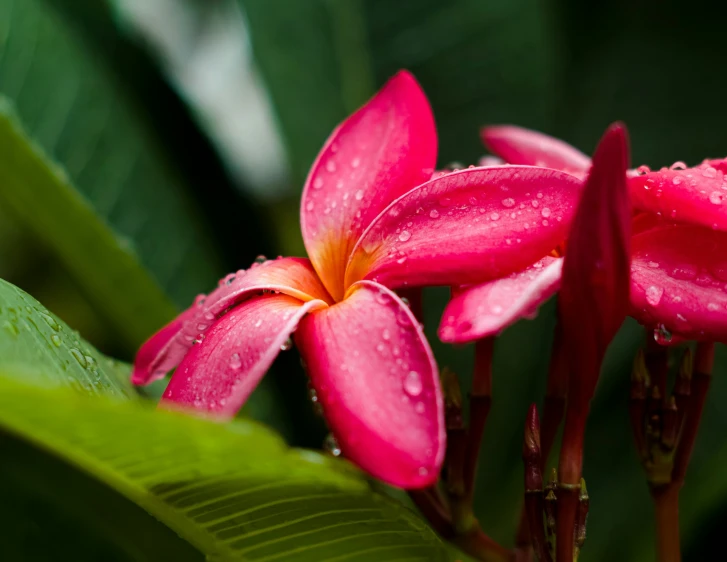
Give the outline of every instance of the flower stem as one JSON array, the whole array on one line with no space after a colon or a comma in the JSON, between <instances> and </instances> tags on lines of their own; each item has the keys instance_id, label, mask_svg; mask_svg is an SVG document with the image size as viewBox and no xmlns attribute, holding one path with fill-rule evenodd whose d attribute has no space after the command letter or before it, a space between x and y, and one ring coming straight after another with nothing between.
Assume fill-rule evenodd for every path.
<instances>
[{"instance_id":1,"label":"flower stem","mask_svg":"<svg viewBox=\"0 0 727 562\"><path fill-rule=\"evenodd\" d=\"M673 482L662 486L652 488L651 493L654 502L656 519L657 547L657 562L681 562L678 508L680 486Z\"/></svg>"}]
</instances>

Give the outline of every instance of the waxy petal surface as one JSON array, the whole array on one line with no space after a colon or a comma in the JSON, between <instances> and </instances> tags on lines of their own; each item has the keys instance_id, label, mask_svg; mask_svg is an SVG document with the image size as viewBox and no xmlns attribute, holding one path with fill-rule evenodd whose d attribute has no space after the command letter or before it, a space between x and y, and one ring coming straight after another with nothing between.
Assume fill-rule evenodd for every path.
<instances>
[{"instance_id":1,"label":"waxy petal surface","mask_svg":"<svg viewBox=\"0 0 727 562\"><path fill-rule=\"evenodd\" d=\"M304 303L297 299L286 295L265 295L250 299L228 313L214 324L201 341L190 349L175 372L161 400L167 407L172 404L225 418L233 417L254 389L300 321L307 313L328 306L323 301L315 300Z\"/></svg>"},{"instance_id":2,"label":"waxy petal surface","mask_svg":"<svg viewBox=\"0 0 727 562\"><path fill-rule=\"evenodd\" d=\"M445 450L445 434L442 399L437 366L420 326L406 305L392 292L380 285L365 281L354 285L344 301L307 317L302 321L295 338L328 423L345 456L375 476L393 485L405 488L420 488L432 484L438 477Z\"/></svg>"},{"instance_id":3,"label":"waxy petal surface","mask_svg":"<svg viewBox=\"0 0 727 562\"><path fill-rule=\"evenodd\" d=\"M700 166L693 168L662 169L628 177L633 204L637 208L657 214L668 220L690 223L727 231L727 180L724 169L720 165L721 161L707 161ZM715 162L719 167L714 167Z\"/></svg>"},{"instance_id":4,"label":"waxy petal surface","mask_svg":"<svg viewBox=\"0 0 727 562\"><path fill-rule=\"evenodd\" d=\"M186 354L186 349L174 344L174 339L183 327L184 323L197 315L201 303L206 296L200 294L192 306L183 312L149 338L141 347L137 353L134 362L131 378L132 384L139 385L149 384L164 377L169 369L165 368L166 364L178 364Z\"/></svg>"},{"instance_id":5,"label":"waxy petal surface","mask_svg":"<svg viewBox=\"0 0 727 562\"><path fill-rule=\"evenodd\" d=\"M584 178L591 164L590 158L572 146L560 140L538 132L510 125L484 127L481 132L482 139L486 147L495 154L511 164L531 165L552 168L565 171Z\"/></svg>"},{"instance_id":6,"label":"waxy petal surface","mask_svg":"<svg viewBox=\"0 0 727 562\"><path fill-rule=\"evenodd\" d=\"M602 361L607 348L627 315L629 304L629 263L632 213L626 181L629 153L626 130L621 124L613 124L605 133L596 150L568 239L567 251L564 259L558 305L564 344L569 351L568 358L570 365L569 408L587 408L594 392Z\"/></svg>"},{"instance_id":7,"label":"waxy petal surface","mask_svg":"<svg viewBox=\"0 0 727 562\"><path fill-rule=\"evenodd\" d=\"M313 165L303 192L300 215L303 238L308 255L326 287L336 300L341 300L344 292L343 281L345 268L350 252L358 238L374 217L393 200L431 177L436 162L437 140L433 117L426 97L413 77L408 72L400 72L385 85L381 91L364 106L345 121L330 137Z\"/></svg>"},{"instance_id":8,"label":"waxy petal surface","mask_svg":"<svg viewBox=\"0 0 727 562\"><path fill-rule=\"evenodd\" d=\"M331 304L331 298L325 290L308 260L304 258L281 258L253 264L249 270L241 270L222 279L218 287L206 297L200 295L194 305L145 343L137 356L132 381L136 384L147 384L162 377L169 371L178 365L195 340L200 339L219 317L228 309L253 296L265 291L287 294L301 301L321 300ZM163 339L167 343L163 346L159 345Z\"/></svg>"},{"instance_id":9,"label":"waxy petal surface","mask_svg":"<svg viewBox=\"0 0 727 562\"><path fill-rule=\"evenodd\" d=\"M352 255L346 275L347 286L361 278L371 279L390 287L436 285L462 285L478 283L508 275L521 270L539 260L564 240L580 194L582 182L573 176L556 170L526 166L505 166L462 170L435 179L414 189L390 205L372 224L359 241Z\"/></svg>"},{"instance_id":10,"label":"waxy petal surface","mask_svg":"<svg viewBox=\"0 0 727 562\"><path fill-rule=\"evenodd\" d=\"M530 317L537 311L538 307L551 297L559 289L563 258L545 257L527 269L503 278L459 290L446 307L439 329L439 336L442 341L450 343L464 343L495 335L521 318Z\"/></svg>"},{"instance_id":11,"label":"waxy petal surface","mask_svg":"<svg viewBox=\"0 0 727 562\"><path fill-rule=\"evenodd\" d=\"M632 241L631 284L631 314L644 325L657 328L662 325L665 330L685 339L727 341L727 233L692 225L678 225L673 227L646 231L635 236Z\"/></svg>"}]
</instances>

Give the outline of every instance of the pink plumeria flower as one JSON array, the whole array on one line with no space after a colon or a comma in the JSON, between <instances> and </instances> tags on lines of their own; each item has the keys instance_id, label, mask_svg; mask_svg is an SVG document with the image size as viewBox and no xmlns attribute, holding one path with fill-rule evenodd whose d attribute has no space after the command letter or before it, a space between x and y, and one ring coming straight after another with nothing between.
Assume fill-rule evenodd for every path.
<instances>
[{"instance_id":1,"label":"pink plumeria flower","mask_svg":"<svg viewBox=\"0 0 727 562\"><path fill-rule=\"evenodd\" d=\"M706 160L696 168L688 168L681 163L653 172L644 166L627 172L629 189L633 206L642 211L635 215L632 223L630 314L642 324L653 329L658 342L665 344L685 339L727 342L727 231L727 183L725 179L727 160ZM544 134L513 126L484 127L482 134L486 147L512 164L533 164L560 169L584 178L590 166L590 159L572 146Z\"/></svg>"},{"instance_id":2,"label":"pink plumeria flower","mask_svg":"<svg viewBox=\"0 0 727 562\"><path fill-rule=\"evenodd\" d=\"M301 230L309 258L279 258L230 275L211 293L153 336L138 352L132 381L144 385L178 366L162 400L227 418L234 416L293 334L326 419L345 456L370 473L393 485L408 488L426 487L437 480L445 450L445 428L437 365L418 322L392 288L468 282L509 274L532 262L564 236L575 205L578 180L563 172L530 167L473 168L431 179L436 161L437 138L432 113L423 93L411 75L402 71L362 108L335 130L321 151L309 174L301 200ZM546 227L532 222L539 209L503 208L502 201L549 189L543 204L564 210L563 220Z\"/></svg>"}]
</instances>

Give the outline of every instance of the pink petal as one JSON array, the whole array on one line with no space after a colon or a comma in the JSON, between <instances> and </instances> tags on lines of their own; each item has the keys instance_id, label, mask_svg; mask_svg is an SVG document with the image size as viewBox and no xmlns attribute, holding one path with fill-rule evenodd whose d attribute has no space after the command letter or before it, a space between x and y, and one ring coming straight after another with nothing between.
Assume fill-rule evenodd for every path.
<instances>
[{"instance_id":1,"label":"pink petal","mask_svg":"<svg viewBox=\"0 0 727 562\"><path fill-rule=\"evenodd\" d=\"M632 235L634 235L656 228L670 227L677 223L666 220L650 212L638 212L633 216L631 227Z\"/></svg>"},{"instance_id":2,"label":"pink petal","mask_svg":"<svg viewBox=\"0 0 727 562\"><path fill-rule=\"evenodd\" d=\"M544 134L515 126L505 125L484 127L481 132L482 139L486 147L492 152L511 164L532 165L562 170L584 178L591 164L590 158L572 146L560 140Z\"/></svg>"},{"instance_id":3,"label":"pink petal","mask_svg":"<svg viewBox=\"0 0 727 562\"><path fill-rule=\"evenodd\" d=\"M241 407L275 359L284 343L296 328L300 319L308 313L328 306L321 300L304 302L286 295L265 295L248 300L231 311L214 324L201 342L191 348L175 372L162 398L167 407L171 403L224 418L232 417Z\"/></svg>"},{"instance_id":4,"label":"pink petal","mask_svg":"<svg viewBox=\"0 0 727 562\"><path fill-rule=\"evenodd\" d=\"M504 278L466 288L456 294L445 309L439 331L440 340L450 343L466 343L497 334L510 325L522 318L531 317L538 307L552 296L559 287L563 258L546 257L526 269Z\"/></svg>"},{"instance_id":5,"label":"pink petal","mask_svg":"<svg viewBox=\"0 0 727 562\"><path fill-rule=\"evenodd\" d=\"M636 235L632 241L631 284L631 314L640 322L648 326L657 327L687 339L727 341L727 233L690 225L677 225L672 227L652 230Z\"/></svg>"},{"instance_id":6,"label":"pink petal","mask_svg":"<svg viewBox=\"0 0 727 562\"><path fill-rule=\"evenodd\" d=\"M696 224L727 231L727 180L724 169L713 167L709 160L697 167L684 169L663 169L629 177L629 183L634 207L655 213L667 219Z\"/></svg>"},{"instance_id":7,"label":"pink petal","mask_svg":"<svg viewBox=\"0 0 727 562\"><path fill-rule=\"evenodd\" d=\"M164 377L169 369L159 370L156 365L167 363L179 364L187 350L174 345L173 341L185 322L196 315L201 302L206 296L199 295L192 306L183 312L153 335L141 346L135 358L131 378L132 384L139 385L149 384Z\"/></svg>"},{"instance_id":8,"label":"pink petal","mask_svg":"<svg viewBox=\"0 0 727 562\"><path fill-rule=\"evenodd\" d=\"M295 337L327 420L345 456L375 476L390 484L404 488L420 488L433 484L438 477L446 445L442 400L437 366L421 328L411 312L394 293L375 283L364 281L352 286L345 301L304 319Z\"/></svg>"},{"instance_id":9,"label":"pink petal","mask_svg":"<svg viewBox=\"0 0 727 562\"><path fill-rule=\"evenodd\" d=\"M241 270L222 279L218 287L205 298L200 295L195 305L155 335L142 347L136 359L132 382L136 384L147 384L164 377L166 373L178 365L195 340L199 339L226 310L263 291L270 291L289 295L301 301L321 300L330 304L332 299L321 284L309 261L304 258L280 258L255 264L248 270Z\"/></svg>"},{"instance_id":10,"label":"pink petal","mask_svg":"<svg viewBox=\"0 0 727 562\"><path fill-rule=\"evenodd\" d=\"M413 77L403 70L389 81L379 93L335 130L321 151L308 177L301 201L301 227L306 248L315 268L329 292L338 300L342 299L344 271L350 252L360 235L374 217L394 199L431 177L436 160L437 140L433 117L426 97Z\"/></svg>"},{"instance_id":11,"label":"pink petal","mask_svg":"<svg viewBox=\"0 0 727 562\"><path fill-rule=\"evenodd\" d=\"M389 287L409 285L466 285L498 278L523 269L546 255L565 239L583 183L573 176L556 170L525 166L504 166L462 170L435 179L414 189L393 203L371 224L354 249L346 276L347 286L362 278L372 279Z\"/></svg>"}]
</instances>

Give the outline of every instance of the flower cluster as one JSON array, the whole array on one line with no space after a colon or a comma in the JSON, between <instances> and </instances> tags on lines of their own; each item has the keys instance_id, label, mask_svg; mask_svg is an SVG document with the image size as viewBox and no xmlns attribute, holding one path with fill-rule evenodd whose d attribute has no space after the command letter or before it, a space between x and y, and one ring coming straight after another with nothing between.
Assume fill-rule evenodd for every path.
<instances>
[{"instance_id":1,"label":"flower cluster","mask_svg":"<svg viewBox=\"0 0 727 562\"><path fill-rule=\"evenodd\" d=\"M437 137L433 116L425 95L411 75L400 71L382 90L334 131L317 156L302 192L300 226L308 257L265 260L225 277L211 294L199 296L191 307L145 342L137 356L132 377L135 384L148 384L176 368L161 402L166 407L183 407L221 418L234 417L281 350L295 342L327 422L344 456L380 480L407 489L428 489L438 482L447 451L448 429L440 373L418 318L397 292L435 285L452 286L452 298L442 317L438 335L444 342L463 343L492 338L515 321L534 315L540 305L559 291L557 351L569 350L550 375L562 401L568 395L566 431L560 465L560 484L565 491L580 486L584 424L605 351L627 313L648 328L662 345L683 340L722 341L727 332L727 160L707 160L692 169L680 163L660 170L628 169L628 143L624 125L609 127L592 159L562 141L513 126L486 127L482 133L485 146L502 161L489 157L478 166L452 171L436 171ZM530 411L528 427L527 467L531 483L543 481L538 414ZM578 524L580 496L564 493L557 535L572 533ZM551 434L561 421L562 412L543 416ZM572 547L558 542L558 560L573 559ZM540 556L551 556L541 543L535 545ZM436 509L441 499L429 497Z\"/></svg>"}]
</instances>

